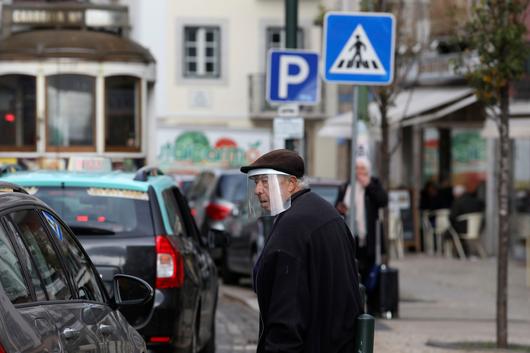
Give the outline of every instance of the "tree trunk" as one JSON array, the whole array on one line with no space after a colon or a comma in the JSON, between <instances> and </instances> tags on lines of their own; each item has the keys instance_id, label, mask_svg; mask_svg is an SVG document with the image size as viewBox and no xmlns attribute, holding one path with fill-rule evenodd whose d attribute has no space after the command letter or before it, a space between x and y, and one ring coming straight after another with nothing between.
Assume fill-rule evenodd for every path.
<instances>
[{"instance_id":1,"label":"tree trunk","mask_svg":"<svg viewBox=\"0 0 530 353\"><path fill-rule=\"evenodd\" d=\"M507 291L508 269L509 226L509 189L511 173L510 174L511 146L509 136L509 105L508 86L506 85L500 90L500 120L498 125L499 131L500 159L500 171L498 189L499 221L499 230L497 276L497 320L496 324L497 332L497 347L506 349L508 340L507 315Z\"/></svg>"}]
</instances>

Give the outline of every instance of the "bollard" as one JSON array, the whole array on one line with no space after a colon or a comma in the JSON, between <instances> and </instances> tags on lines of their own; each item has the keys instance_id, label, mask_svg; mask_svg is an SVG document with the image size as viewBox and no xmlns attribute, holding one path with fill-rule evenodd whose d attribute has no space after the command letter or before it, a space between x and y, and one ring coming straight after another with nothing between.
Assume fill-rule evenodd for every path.
<instances>
[{"instance_id":1,"label":"bollard","mask_svg":"<svg viewBox=\"0 0 530 353\"><path fill-rule=\"evenodd\" d=\"M368 314L362 314L356 318L356 327L355 344L354 353L373 353L374 342L374 338L375 322L374 317Z\"/></svg>"}]
</instances>

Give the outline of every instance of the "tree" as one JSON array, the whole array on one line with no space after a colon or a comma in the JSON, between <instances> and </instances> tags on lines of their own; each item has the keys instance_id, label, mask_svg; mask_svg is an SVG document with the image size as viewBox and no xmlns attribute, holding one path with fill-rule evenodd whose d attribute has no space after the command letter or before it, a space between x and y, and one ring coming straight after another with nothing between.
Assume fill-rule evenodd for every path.
<instances>
[{"instance_id":1,"label":"tree","mask_svg":"<svg viewBox=\"0 0 530 353\"><path fill-rule=\"evenodd\" d=\"M373 99L377 106L380 116L381 138L381 142L379 146L379 155L380 159L379 170L379 176L382 184L385 190L389 190L390 186L390 162L392 154L396 151L399 143L391 147L389 139L390 127L388 114L389 110L395 103L397 95L404 89L411 70L419 55L421 46L412 38L404 35L398 30L396 34L396 48L394 70L394 80L390 85L384 86L376 86L371 88ZM373 0L372 2L368 1L363 1L362 5L364 10L383 12L390 12L394 14L396 21L396 28L399 29L403 17L405 4L402 0L396 1ZM389 250L389 210L387 206L384 210L383 222L384 248ZM385 256L382 260L386 266L389 262L389 256Z\"/></svg>"},{"instance_id":2,"label":"tree","mask_svg":"<svg viewBox=\"0 0 530 353\"><path fill-rule=\"evenodd\" d=\"M512 177L512 172L510 166L512 155L511 145L509 135L509 102L510 84L524 73L524 63L528 58L529 53L524 35L526 31L523 15L529 4L529 0L480 0L474 5L469 18L462 31L459 42L467 44L466 57L478 59L467 60L467 66L462 60L459 69L466 68L466 76L471 86L475 88L477 97L483 102L487 110L488 116L494 120L499 132L498 154L499 158L499 173L497 194L499 213L498 217L499 231L498 237L497 292L496 306L497 310L496 326L497 332L497 347L506 349L508 340L507 315L507 288L508 266L509 224L510 213L509 202L509 188Z\"/></svg>"}]
</instances>

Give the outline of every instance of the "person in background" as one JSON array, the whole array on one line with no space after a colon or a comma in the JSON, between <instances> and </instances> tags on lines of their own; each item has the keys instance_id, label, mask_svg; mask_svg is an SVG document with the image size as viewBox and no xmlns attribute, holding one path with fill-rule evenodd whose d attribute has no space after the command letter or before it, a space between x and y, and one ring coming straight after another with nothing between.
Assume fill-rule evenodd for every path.
<instances>
[{"instance_id":1,"label":"person in background","mask_svg":"<svg viewBox=\"0 0 530 353\"><path fill-rule=\"evenodd\" d=\"M460 185L456 185L454 188L454 199L449 216L451 224L457 233L465 233L467 230L467 225L465 221L457 221L458 217L464 214L479 212L483 212L485 207L484 202L478 197L476 187L475 185L468 183L467 187Z\"/></svg>"},{"instance_id":2,"label":"person in background","mask_svg":"<svg viewBox=\"0 0 530 353\"><path fill-rule=\"evenodd\" d=\"M355 207L356 217L355 221L356 227L356 236L358 244L357 258L359 262L359 268L361 276L361 280L366 284L370 273L376 264L376 229L378 221L379 209L387 206L388 200L387 192L383 188L379 180L371 175L371 164L369 159L365 157L357 157L356 162ZM351 195L351 190L348 185L342 201L337 207L340 213L341 209L346 214L349 208ZM373 302L370 295L368 297L368 311L373 312ZM383 236L379 241L381 247L381 251L384 252L384 247Z\"/></svg>"},{"instance_id":3,"label":"person in background","mask_svg":"<svg viewBox=\"0 0 530 353\"><path fill-rule=\"evenodd\" d=\"M248 175L250 212L275 217L270 234L253 269L253 286L257 295L260 312L260 325L257 353L295 352L314 353L349 353L354 351L356 319L362 312L362 301L355 257L355 244L353 237L343 219L332 205L306 188L302 182L305 167L303 159L294 151L282 149L266 153L248 166L241 167L241 171Z\"/></svg>"}]
</instances>

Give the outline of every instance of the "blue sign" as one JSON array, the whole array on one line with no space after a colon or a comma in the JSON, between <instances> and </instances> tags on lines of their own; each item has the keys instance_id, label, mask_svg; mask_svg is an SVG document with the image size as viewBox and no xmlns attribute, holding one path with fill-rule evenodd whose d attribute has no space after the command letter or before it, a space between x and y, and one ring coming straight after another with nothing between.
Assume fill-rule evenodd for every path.
<instances>
[{"instance_id":1,"label":"blue sign","mask_svg":"<svg viewBox=\"0 0 530 353\"><path fill-rule=\"evenodd\" d=\"M378 13L360 12L356 13L332 12L326 14L324 28L324 49L323 68L325 80L340 83L370 85L387 85L392 83L394 66L395 30L395 20L393 15L389 13Z\"/></svg>"},{"instance_id":2,"label":"blue sign","mask_svg":"<svg viewBox=\"0 0 530 353\"><path fill-rule=\"evenodd\" d=\"M315 52L296 50L277 50L273 49L269 51L268 61L266 98L269 103L296 103L300 104L313 105L318 103L320 94L319 61L319 55Z\"/></svg>"}]
</instances>

